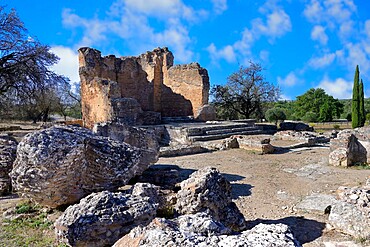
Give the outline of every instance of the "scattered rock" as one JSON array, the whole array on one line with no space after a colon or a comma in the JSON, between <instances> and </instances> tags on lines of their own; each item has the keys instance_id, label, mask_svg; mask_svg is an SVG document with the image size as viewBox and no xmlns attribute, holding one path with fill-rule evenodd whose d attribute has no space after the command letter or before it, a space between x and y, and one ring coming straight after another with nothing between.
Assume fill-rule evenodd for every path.
<instances>
[{"instance_id":1,"label":"scattered rock","mask_svg":"<svg viewBox=\"0 0 370 247\"><path fill-rule=\"evenodd\" d=\"M361 211L354 205L349 203L340 201L333 205L331 209L331 213L329 215L329 222L338 230L351 235L357 238L370 238L370 219L369 215L366 215Z\"/></svg>"},{"instance_id":2,"label":"scattered rock","mask_svg":"<svg viewBox=\"0 0 370 247\"><path fill-rule=\"evenodd\" d=\"M208 121L212 121L216 120L216 110L214 106L206 104L199 108L197 114L195 115L195 119L201 121L205 122Z\"/></svg>"},{"instance_id":3,"label":"scattered rock","mask_svg":"<svg viewBox=\"0 0 370 247\"><path fill-rule=\"evenodd\" d=\"M286 130L284 131L280 131L274 134L274 139L279 140L297 141L297 142L307 144L304 146L311 146L315 145L319 143L328 143L330 140L330 138L323 135L321 135L311 131L298 131Z\"/></svg>"},{"instance_id":4,"label":"scattered rock","mask_svg":"<svg viewBox=\"0 0 370 247\"><path fill-rule=\"evenodd\" d=\"M363 163L367 162L367 151L363 144L358 139L352 130L343 130L338 133L337 138L331 139L330 144L329 164L336 166L351 166L357 163Z\"/></svg>"},{"instance_id":5,"label":"scattered rock","mask_svg":"<svg viewBox=\"0 0 370 247\"><path fill-rule=\"evenodd\" d=\"M148 226L135 228L131 232L115 243L114 247L123 247L130 246L134 247L143 246L159 247L166 246L182 246L186 247L203 246L251 246L276 246L278 247L301 246L295 239L288 226L281 224L260 224L249 230L236 235L225 235L231 233L231 230L205 213L196 213L198 214L180 216L178 219L170 220L159 218L154 219Z\"/></svg>"},{"instance_id":6,"label":"scattered rock","mask_svg":"<svg viewBox=\"0 0 370 247\"><path fill-rule=\"evenodd\" d=\"M5 195L9 193L10 193L11 187L11 180L9 176L9 174L13 167L13 164L16 158L17 142L14 138L8 135L2 135L4 134L0 135L0 195Z\"/></svg>"},{"instance_id":7,"label":"scattered rock","mask_svg":"<svg viewBox=\"0 0 370 247\"><path fill-rule=\"evenodd\" d=\"M220 173L217 169L208 167L199 170L190 175L190 178L180 183L180 189L177 194L177 202L174 209L180 214L194 214L198 212L207 212L216 220L221 222L228 227L234 230L243 230L246 226L245 219L231 198L231 185Z\"/></svg>"},{"instance_id":8,"label":"scattered rock","mask_svg":"<svg viewBox=\"0 0 370 247\"><path fill-rule=\"evenodd\" d=\"M91 193L106 190L114 190L121 186L125 185L134 176L140 174L151 165L142 161L142 153L139 149L124 143L112 140L108 138L94 135L90 130L74 126L56 126L51 128L35 132L26 136L18 145L17 156L13 169L10 175L12 179L15 190L23 196L31 198L43 205L54 207L73 204Z\"/></svg>"},{"instance_id":9,"label":"scattered rock","mask_svg":"<svg viewBox=\"0 0 370 247\"><path fill-rule=\"evenodd\" d=\"M262 154L266 154L273 153L275 149L274 148L270 143L270 139L267 137L262 135L260 136L253 136L241 135L236 137L240 148L248 150L252 150L260 152Z\"/></svg>"},{"instance_id":10,"label":"scattered rock","mask_svg":"<svg viewBox=\"0 0 370 247\"><path fill-rule=\"evenodd\" d=\"M129 194L125 194L120 192L116 193L105 191L92 194L81 200L78 204L68 207L61 217L59 217L55 223L55 229L58 241L73 246L111 246L119 239L126 234L132 229L138 226L145 226L155 217L157 208L156 197L157 187L148 184L144 185L141 184L133 188Z\"/></svg>"},{"instance_id":11,"label":"scattered rock","mask_svg":"<svg viewBox=\"0 0 370 247\"><path fill-rule=\"evenodd\" d=\"M332 205L336 203L337 201L334 196L330 195L318 194L315 194L308 196L305 198L295 206L295 209L310 212L324 214L329 214L331 209Z\"/></svg>"},{"instance_id":12,"label":"scattered rock","mask_svg":"<svg viewBox=\"0 0 370 247\"><path fill-rule=\"evenodd\" d=\"M339 201L333 205L331 212L329 216L329 221L334 227L343 232L351 235L358 238L370 239L370 190L366 189L366 184L364 188L360 188L356 187L352 188L343 187L339 187L337 191L338 197L341 201Z\"/></svg>"},{"instance_id":13,"label":"scattered rock","mask_svg":"<svg viewBox=\"0 0 370 247\"><path fill-rule=\"evenodd\" d=\"M313 131L313 127L311 127L308 125L302 122L289 121L285 121L280 123L280 130L285 130L302 131Z\"/></svg>"},{"instance_id":14,"label":"scattered rock","mask_svg":"<svg viewBox=\"0 0 370 247\"><path fill-rule=\"evenodd\" d=\"M160 150L160 156L163 157L171 157L187 155L201 153L209 152L211 150L198 144L180 144L178 145L165 147L161 147Z\"/></svg>"}]
</instances>

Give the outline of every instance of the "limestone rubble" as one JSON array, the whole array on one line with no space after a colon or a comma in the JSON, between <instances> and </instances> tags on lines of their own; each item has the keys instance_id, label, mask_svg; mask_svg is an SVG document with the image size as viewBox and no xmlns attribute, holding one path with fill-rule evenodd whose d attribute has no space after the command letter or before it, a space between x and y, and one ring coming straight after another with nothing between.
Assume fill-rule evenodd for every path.
<instances>
[{"instance_id":1,"label":"limestone rubble","mask_svg":"<svg viewBox=\"0 0 370 247\"><path fill-rule=\"evenodd\" d=\"M186 180L180 183L181 188L177 193L177 202L174 209L180 214L193 214L199 212L207 212L216 220L221 222L226 226L234 230L245 230L246 224L244 217L231 199L231 184L221 175L217 169L209 167L206 167L195 172Z\"/></svg>"},{"instance_id":2,"label":"limestone rubble","mask_svg":"<svg viewBox=\"0 0 370 247\"><path fill-rule=\"evenodd\" d=\"M59 217L55 223L55 228L57 237L60 242L73 246L89 246L93 247L108 246L112 245L121 237L137 226L148 224L155 216L157 207L156 198L156 187L151 185L132 189L132 193L127 194L119 192L115 193L106 191L92 194L82 199L79 203L67 208L63 215Z\"/></svg>"},{"instance_id":3,"label":"limestone rubble","mask_svg":"<svg viewBox=\"0 0 370 247\"><path fill-rule=\"evenodd\" d=\"M147 226L140 226L135 228L128 234L115 243L113 247L124 247L128 246L133 247L151 247L174 246L193 247L197 246L201 247L212 246L226 247L233 246L243 246L247 247L262 246L291 247L297 247L301 246L295 238L287 225L281 224L259 224L250 230L244 231L239 234L231 235L232 231L221 223L215 220L206 213L198 213L191 215L184 215L172 220L160 218L156 218Z\"/></svg>"},{"instance_id":4,"label":"limestone rubble","mask_svg":"<svg viewBox=\"0 0 370 247\"><path fill-rule=\"evenodd\" d=\"M155 157L145 157L148 153L144 154L141 150L125 143L112 140L106 137L97 136L88 129L72 126L57 126L29 134L18 144L17 156L11 176L15 191L24 197L29 197L41 204L51 207L57 207L76 203L82 198L94 192L106 190L114 190L126 184L133 177L141 173L152 164L142 161L155 161L158 154L151 154Z\"/></svg>"}]
</instances>

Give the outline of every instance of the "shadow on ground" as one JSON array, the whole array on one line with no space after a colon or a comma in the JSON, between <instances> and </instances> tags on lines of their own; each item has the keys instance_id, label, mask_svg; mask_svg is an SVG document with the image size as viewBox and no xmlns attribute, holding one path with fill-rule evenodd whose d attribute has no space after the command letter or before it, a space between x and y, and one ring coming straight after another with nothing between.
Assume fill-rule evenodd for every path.
<instances>
[{"instance_id":1,"label":"shadow on ground","mask_svg":"<svg viewBox=\"0 0 370 247\"><path fill-rule=\"evenodd\" d=\"M253 186L249 184L232 183L231 185L232 189L232 199L238 199L239 197L246 196L250 196L252 194L251 191L251 189L255 186Z\"/></svg>"},{"instance_id":2,"label":"shadow on ground","mask_svg":"<svg viewBox=\"0 0 370 247\"><path fill-rule=\"evenodd\" d=\"M325 223L316 221L317 220L308 219L301 217L290 216L285 218L275 220L263 219L259 219L252 221L248 221L248 227L251 228L255 226L260 223L269 224L276 224L280 223L288 225L292 231L296 239L302 244L309 243L322 236L325 227Z\"/></svg>"}]
</instances>

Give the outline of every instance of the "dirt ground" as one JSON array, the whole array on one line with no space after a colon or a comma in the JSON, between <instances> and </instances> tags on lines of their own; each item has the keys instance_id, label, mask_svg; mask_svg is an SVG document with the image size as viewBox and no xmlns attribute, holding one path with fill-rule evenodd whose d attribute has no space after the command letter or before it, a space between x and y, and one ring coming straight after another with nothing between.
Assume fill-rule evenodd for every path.
<instances>
[{"instance_id":1,"label":"dirt ground","mask_svg":"<svg viewBox=\"0 0 370 247\"><path fill-rule=\"evenodd\" d=\"M307 196L316 193L333 195L339 186L358 186L364 183L370 175L370 170L364 170L348 169L328 166L329 147L314 147L276 154L268 154L262 155L241 149L234 149L209 153L159 159L158 164L177 165L189 173L200 168L208 166L217 168L232 183L232 196L251 227L261 222L270 223L284 223L290 225L296 237L305 247L322 246L327 246L328 242L336 242L354 240L347 236L335 231L326 223L328 215L295 211L294 206Z\"/></svg>"}]
</instances>

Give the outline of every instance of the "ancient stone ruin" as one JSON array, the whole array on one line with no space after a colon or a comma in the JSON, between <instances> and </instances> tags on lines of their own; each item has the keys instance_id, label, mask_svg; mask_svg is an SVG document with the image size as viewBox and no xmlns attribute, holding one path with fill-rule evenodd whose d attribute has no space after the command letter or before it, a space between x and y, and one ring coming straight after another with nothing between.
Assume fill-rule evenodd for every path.
<instances>
[{"instance_id":1,"label":"ancient stone ruin","mask_svg":"<svg viewBox=\"0 0 370 247\"><path fill-rule=\"evenodd\" d=\"M184 65L174 65L174 55L166 48L158 48L135 57L117 57L113 55L101 57L101 51L86 47L79 49L79 70L81 81L81 95L83 122L86 127L92 128L95 123L115 121L133 125L138 124L159 124L161 117L168 117L197 116L203 106L208 104L209 90L210 84L207 70L203 68L197 63L192 63Z\"/></svg>"}]
</instances>

